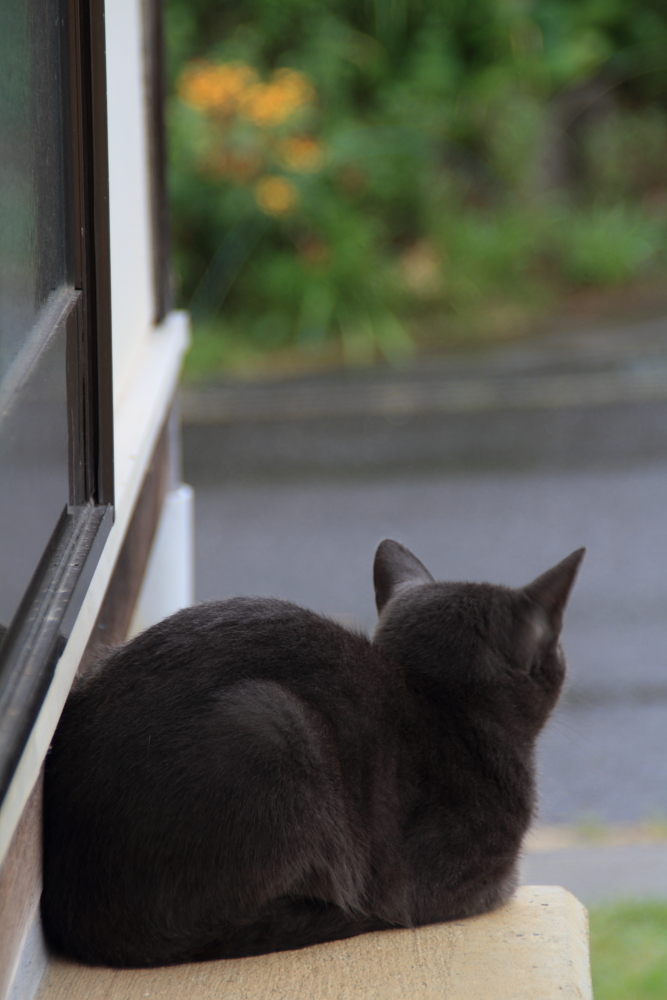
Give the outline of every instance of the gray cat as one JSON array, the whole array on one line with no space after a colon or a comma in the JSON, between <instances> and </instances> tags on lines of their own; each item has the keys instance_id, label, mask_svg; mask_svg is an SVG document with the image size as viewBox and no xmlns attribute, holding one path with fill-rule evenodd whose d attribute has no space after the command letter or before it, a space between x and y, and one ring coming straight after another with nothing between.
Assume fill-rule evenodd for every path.
<instances>
[{"instance_id":1,"label":"gray cat","mask_svg":"<svg viewBox=\"0 0 667 1000\"><path fill-rule=\"evenodd\" d=\"M379 621L372 641L310 611L275 599L241 598L204 604L179 612L114 651L73 689L55 735L45 770L43 923L53 948L90 964L149 966L290 949L388 927L409 927L470 916L501 906L517 885L517 855L535 808L534 745L562 687L566 667L558 642L564 608L585 550L580 549L521 590L483 584L436 582L418 559L397 542L386 540L378 548L373 569Z\"/></svg>"}]
</instances>

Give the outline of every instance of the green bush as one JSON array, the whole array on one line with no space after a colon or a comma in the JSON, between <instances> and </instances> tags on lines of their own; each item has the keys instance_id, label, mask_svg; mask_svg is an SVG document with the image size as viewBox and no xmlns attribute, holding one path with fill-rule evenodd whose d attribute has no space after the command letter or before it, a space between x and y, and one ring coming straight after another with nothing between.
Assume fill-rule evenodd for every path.
<instances>
[{"instance_id":1,"label":"green bush","mask_svg":"<svg viewBox=\"0 0 667 1000\"><path fill-rule=\"evenodd\" d=\"M436 346L449 336L495 336L516 332L570 287L625 283L663 270L667 209L667 77L663 54L667 39L667 10L650 0L369 0L167 0L167 28L171 89L168 111L174 251L181 304L192 307L198 339L194 369L227 363L235 352L332 352L346 364L402 359L422 343Z\"/></svg>"},{"instance_id":2,"label":"green bush","mask_svg":"<svg viewBox=\"0 0 667 1000\"><path fill-rule=\"evenodd\" d=\"M664 225L651 219L640 208L619 203L608 206L595 205L577 212L573 217L562 219L562 269L564 274L575 283L605 285L617 284L632 278L649 261L657 258L664 241Z\"/></svg>"}]
</instances>

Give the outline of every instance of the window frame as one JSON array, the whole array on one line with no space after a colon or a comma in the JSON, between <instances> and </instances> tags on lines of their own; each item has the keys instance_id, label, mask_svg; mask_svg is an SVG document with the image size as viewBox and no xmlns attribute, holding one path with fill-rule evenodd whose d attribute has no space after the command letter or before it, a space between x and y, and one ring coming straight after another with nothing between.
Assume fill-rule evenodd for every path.
<instances>
[{"instance_id":1,"label":"window frame","mask_svg":"<svg viewBox=\"0 0 667 1000\"><path fill-rule=\"evenodd\" d=\"M170 221L167 192L167 149L164 110L166 91L166 74L164 50L164 27L162 0L143 0L143 24L147 127L153 256L154 321L156 325L164 321L174 304L173 283L171 265Z\"/></svg>"},{"instance_id":2,"label":"window frame","mask_svg":"<svg viewBox=\"0 0 667 1000\"><path fill-rule=\"evenodd\" d=\"M0 802L4 799L80 608L114 519L114 472L108 148L104 0L61 0L60 8L64 26L62 102L64 123L63 145L69 169L66 175L66 211L70 217L73 240L73 288L44 333L43 346L65 325L68 436L69 498L0 646Z\"/></svg>"}]
</instances>

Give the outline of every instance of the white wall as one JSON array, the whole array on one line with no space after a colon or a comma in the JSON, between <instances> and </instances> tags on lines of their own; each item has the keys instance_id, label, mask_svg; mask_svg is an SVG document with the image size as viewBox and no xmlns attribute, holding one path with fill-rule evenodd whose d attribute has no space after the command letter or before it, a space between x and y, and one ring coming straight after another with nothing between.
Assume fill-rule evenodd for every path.
<instances>
[{"instance_id":1,"label":"white wall","mask_svg":"<svg viewBox=\"0 0 667 1000\"><path fill-rule=\"evenodd\" d=\"M181 484L166 495L142 586L128 634L130 638L177 611L194 604L194 492L190 486Z\"/></svg>"},{"instance_id":2,"label":"white wall","mask_svg":"<svg viewBox=\"0 0 667 1000\"><path fill-rule=\"evenodd\" d=\"M149 162L146 129L146 100L143 58L143 24L141 0L106 0L107 83L109 168L114 400L117 407L127 389L142 341L149 333L154 313L153 290L151 208L148 166Z\"/></svg>"}]
</instances>

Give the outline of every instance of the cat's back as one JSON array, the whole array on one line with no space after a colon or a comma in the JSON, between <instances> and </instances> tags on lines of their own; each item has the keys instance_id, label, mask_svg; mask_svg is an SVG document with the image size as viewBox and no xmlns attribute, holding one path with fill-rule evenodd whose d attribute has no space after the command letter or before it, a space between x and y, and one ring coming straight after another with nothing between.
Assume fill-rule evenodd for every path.
<instances>
[{"instance_id":1,"label":"cat's back","mask_svg":"<svg viewBox=\"0 0 667 1000\"><path fill-rule=\"evenodd\" d=\"M105 714L111 710L109 694L135 704L142 697L169 704L175 697L206 698L239 681L253 677L298 684L324 670L331 676L359 676L359 669L374 655L368 639L344 628L334 621L286 601L268 598L241 597L205 603L182 610L150 628L129 642L115 649L74 688L70 700L87 702L89 707L96 700L103 701Z\"/></svg>"},{"instance_id":2,"label":"cat's back","mask_svg":"<svg viewBox=\"0 0 667 1000\"><path fill-rule=\"evenodd\" d=\"M387 665L365 636L351 632L334 621L291 603L277 599L244 597L205 603L176 613L112 652L72 689L54 740L54 751L73 757L85 751L89 768L91 747L97 759L127 756L134 738L160 733L163 744L201 739L202 725L211 711L219 715L221 704L229 704L231 713L244 711L244 701L252 702L252 690L266 690L266 683L328 716L345 714L351 705L377 701L380 689L387 690Z\"/></svg>"}]
</instances>

